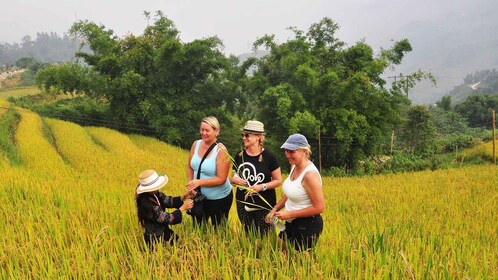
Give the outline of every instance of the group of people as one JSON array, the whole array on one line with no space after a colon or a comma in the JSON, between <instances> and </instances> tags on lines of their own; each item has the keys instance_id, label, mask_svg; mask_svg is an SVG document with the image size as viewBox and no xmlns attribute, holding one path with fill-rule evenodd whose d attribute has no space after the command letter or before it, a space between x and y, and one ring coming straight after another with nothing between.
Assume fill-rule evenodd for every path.
<instances>
[{"instance_id":1,"label":"group of people","mask_svg":"<svg viewBox=\"0 0 498 280\"><path fill-rule=\"evenodd\" d=\"M310 160L311 151L306 136L299 134L290 135L281 147L291 166L290 172L283 184L280 165L276 157L264 147L265 131L263 123L255 120L247 121L241 133L244 148L232 158L223 144L216 141L220 131L220 124L215 117L210 116L203 119L200 126L201 139L194 142L190 150L186 171L188 181L185 194L174 197L166 195L159 191L168 181L167 175L159 175L153 170L146 170L139 175L139 181L136 191L136 202L139 221L145 230L144 240L151 248L156 242L165 241L173 244L179 238L168 226L182 222L182 211L192 216L193 222L195 226L207 225L211 220L211 225L215 228L226 225L233 200L233 185L235 189L237 213L245 232L258 234L264 236L274 232L274 226L285 220L284 226L279 227L279 238L284 246L289 244L299 251L313 249L323 229L323 221L321 215L325 208L321 177L317 168ZM276 190L282 184L283 197L278 202ZM166 208L175 208L174 212L166 212ZM229 178L231 165L233 169Z\"/></svg>"}]
</instances>

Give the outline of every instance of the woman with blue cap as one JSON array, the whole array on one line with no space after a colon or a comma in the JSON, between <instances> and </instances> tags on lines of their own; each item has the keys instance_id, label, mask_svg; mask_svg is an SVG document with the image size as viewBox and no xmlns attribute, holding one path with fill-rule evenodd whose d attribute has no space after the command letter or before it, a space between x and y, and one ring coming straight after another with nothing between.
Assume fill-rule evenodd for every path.
<instances>
[{"instance_id":1,"label":"woman with blue cap","mask_svg":"<svg viewBox=\"0 0 498 280\"><path fill-rule=\"evenodd\" d=\"M285 150L285 154L291 166L291 170L289 175L282 185L282 189L284 193L282 198L267 216L266 221L271 224L275 217L285 221L285 230L280 232L279 237L285 241L289 242L296 250L301 251L312 249L316 244L323 229L323 221L321 215L325 209L325 205L322 187L322 180L318 170L310 159L311 149L305 136L301 134L294 134L289 136L281 148Z\"/></svg>"}]
</instances>

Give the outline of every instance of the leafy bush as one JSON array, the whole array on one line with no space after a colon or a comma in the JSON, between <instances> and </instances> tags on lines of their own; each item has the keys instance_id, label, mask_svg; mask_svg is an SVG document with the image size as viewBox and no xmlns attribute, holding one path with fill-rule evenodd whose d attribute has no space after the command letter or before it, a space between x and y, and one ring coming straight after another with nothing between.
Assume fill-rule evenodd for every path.
<instances>
[{"instance_id":1,"label":"leafy bush","mask_svg":"<svg viewBox=\"0 0 498 280\"><path fill-rule=\"evenodd\" d=\"M76 97L74 98L61 100L51 103L33 105L32 110L43 116L61 119L74 122L84 126L97 125L102 125L109 126L106 122L108 105L100 103L86 97Z\"/></svg>"},{"instance_id":2,"label":"leafy bush","mask_svg":"<svg viewBox=\"0 0 498 280\"><path fill-rule=\"evenodd\" d=\"M324 170L322 176L339 177L343 177L347 176L347 173L345 169L338 167L334 167L334 166L326 170Z\"/></svg>"},{"instance_id":3,"label":"leafy bush","mask_svg":"<svg viewBox=\"0 0 498 280\"><path fill-rule=\"evenodd\" d=\"M432 166L426 161L421 156L409 153L396 153L386 164L386 168L392 172L402 172L419 171L427 169Z\"/></svg>"},{"instance_id":4,"label":"leafy bush","mask_svg":"<svg viewBox=\"0 0 498 280\"><path fill-rule=\"evenodd\" d=\"M480 142L479 140L468 134L467 134L456 133L441 137L438 140L438 146L440 147L440 151L444 153L451 152L460 149L473 147L474 146Z\"/></svg>"},{"instance_id":5,"label":"leafy bush","mask_svg":"<svg viewBox=\"0 0 498 280\"><path fill-rule=\"evenodd\" d=\"M372 175L385 173L389 173L390 171L388 167L389 162L392 158L389 156L373 156L359 162L355 171L354 172L355 175Z\"/></svg>"},{"instance_id":6,"label":"leafy bush","mask_svg":"<svg viewBox=\"0 0 498 280\"><path fill-rule=\"evenodd\" d=\"M474 137L481 139L484 143L485 142L493 140L493 134L492 130L480 129L475 129L475 131L473 133Z\"/></svg>"},{"instance_id":7,"label":"leafy bush","mask_svg":"<svg viewBox=\"0 0 498 280\"><path fill-rule=\"evenodd\" d=\"M28 71L23 72L21 75L19 85L22 86L30 86L34 85L35 81L35 76L33 72L28 70Z\"/></svg>"}]
</instances>

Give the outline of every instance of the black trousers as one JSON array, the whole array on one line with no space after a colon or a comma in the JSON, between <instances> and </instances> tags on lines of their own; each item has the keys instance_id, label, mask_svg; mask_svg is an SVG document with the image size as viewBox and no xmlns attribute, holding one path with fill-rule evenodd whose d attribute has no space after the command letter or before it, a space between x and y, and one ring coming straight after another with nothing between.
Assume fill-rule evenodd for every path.
<instances>
[{"instance_id":1,"label":"black trousers","mask_svg":"<svg viewBox=\"0 0 498 280\"><path fill-rule=\"evenodd\" d=\"M210 218L211 222L214 228L217 228L218 226L226 224L228 220L228 216L232 205L233 197L233 190L224 198L215 200L210 200L206 199L202 202L204 203L202 212L202 216L193 216L194 225L200 226L205 223L207 223Z\"/></svg>"},{"instance_id":2,"label":"black trousers","mask_svg":"<svg viewBox=\"0 0 498 280\"><path fill-rule=\"evenodd\" d=\"M267 234L273 231L273 225L266 223L265 218L269 212L268 210L264 209L248 212L245 208L246 204L237 201L236 204L238 216L240 221L243 226L245 232L248 233L252 231L259 233L262 236Z\"/></svg>"},{"instance_id":3,"label":"black trousers","mask_svg":"<svg viewBox=\"0 0 498 280\"><path fill-rule=\"evenodd\" d=\"M167 242L168 244L173 245L178 239L179 238L171 229L167 228L162 235L157 236L153 234L145 233L144 234L144 240L147 245L150 249L154 248L156 244L161 243Z\"/></svg>"},{"instance_id":4,"label":"black trousers","mask_svg":"<svg viewBox=\"0 0 498 280\"><path fill-rule=\"evenodd\" d=\"M298 251L303 251L311 249L315 246L323 229L323 220L320 214L315 216L303 218L297 218L289 222L285 222L286 229L279 233L279 237L288 242Z\"/></svg>"}]
</instances>

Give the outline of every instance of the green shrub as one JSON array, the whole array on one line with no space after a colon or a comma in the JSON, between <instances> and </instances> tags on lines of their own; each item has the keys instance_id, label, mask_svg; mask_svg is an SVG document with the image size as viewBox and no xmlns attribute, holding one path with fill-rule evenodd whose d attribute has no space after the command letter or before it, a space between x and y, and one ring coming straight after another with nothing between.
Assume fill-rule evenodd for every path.
<instances>
[{"instance_id":1,"label":"green shrub","mask_svg":"<svg viewBox=\"0 0 498 280\"><path fill-rule=\"evenodd\" d=\"M9 160L12 165L17 165L21 164L22 160L17 148L14 143L13 139L19 120L19 115L15 111L11 105L9 109L4 116L0 118L0 150Z\"/></svg>"},{"instance_id":2,"label":"green shrub","mask_svg":"<svg viewBox=\"0 0 498 280\"><path fill-rule=\"evenodd\" d=\"M387 169L395 173L400 172L421 171L429 168L432 166L428 162L423 159L422 156L409 153L397 153L387 162L386 167Z\"/></svg>"},{"instance_id":3,"label":"green shrub","mask_svg":"<svg viewBox=\"0 0 498 280\"><path fill-rule=\"evenodd\" d=\"M55 118L77 123L84 126L108 126L107 115L108 105L96 101L86 97L79 96L74 98L60 100L50 103L46 103L36 104L31 107L32 110L43 116Z\"/></svg>"},{"instance_id":4,"label":"green shrub","mask_svg":"<svg viewBox=\"0 0 498 280\"><path fill-rule=\"evenodd\" d=\"M388 165L391 158L392 157L383 155L385 156L380 155L382 156L372 156L366 159L359 162L355 171L354 170L354 174L358 176L365 175L373 175L386 173L390 173L391 171Z\"/></svg>"},{"instance_id":5,"label":"green shrub","mask_svg":"<svg viewBox=\"0 0 498 280\"><path fill-rule=\"evenodd\" d=\"M330 169L324 170L322 176L340 177L344 177L348 175L345 169L338 167L331 167Z\"/></svg>"},{"instance_id":6,"label":"green shrub","mask_svg":"<svg viewBox=\"0 0 498 280\"><path fill-rule=\"evenodd\" d=\"M466 134L454 133L456 134L451 134L447 136L441 137L438 141L438 143L440 147L440 151L444 153L452 152L459 149L470 148L474 146L479 143L479 140L474 137L470 135Z\"/></svg>"},{"instance_id":7,"label":"green shrub","mask_svg":"<svg viewBox=\"0 0 498 280\"><path fill-rule=\"evenodd\" d=\"M94 100L84 96L78 96L73 98L54 100L53 97L37 94L39 95L25 96L17 98L10 97L7 101L20 107L27 108L45 117L55 118L73 122L86 126L96 125L97 126L111 126L108 116L108 105Z\"/></svg>"}]
</instances>

